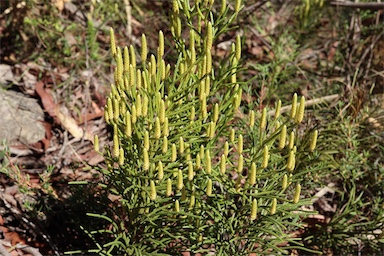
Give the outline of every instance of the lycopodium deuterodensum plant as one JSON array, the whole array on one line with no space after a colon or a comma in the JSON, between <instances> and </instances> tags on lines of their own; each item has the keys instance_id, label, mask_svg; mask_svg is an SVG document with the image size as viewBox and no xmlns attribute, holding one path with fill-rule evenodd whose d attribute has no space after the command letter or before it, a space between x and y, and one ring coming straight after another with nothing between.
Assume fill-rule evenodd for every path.
<instances>
[{"instance_id":1,"label":"lycopodium deuterodensum plant","mask_svg":"<svg viewBox=\"0 0 384 256\"><path fill-rule=\"evenodd\" d=\"M272 116L265 107L261 112L252 109L246 121L235 118L241 110L242 89L247 84L238 80L237 76L241 55L241 41L239 36L234 42L229 58L219 63L213 63L212 49L219 35L227 32L241 8L241 1L237 0L232 11L223 0L219 13L212 11L213 1L197 1L192 5L187 1L174 0L171 15L171 29L178 54L176 64L167 64L164 58L164 34L159 32L157 55L149 54L146 35L142 35L141 50L136 52L133 46L121 48L116 46L113 29L111 29L111 51L116 64L114 79L105 109L105 120L113 128L112 145L102 150L108 168L101 170L107 182L101 186L119 197L119 201L115 206L116 216L99 216L111 222L111 227L112 241L93 251L105 255L127 254L134 255L157 253L176 255L184 251L195 253L206 253L211 251L218 255L239 255L253 252L262 253L284 252L300 244L289 232L299 227L300 207L307 202L300 199L302 177L306 174L304 169L297 173L298 148L302 149L298 128L304 117L305 99L295 95L289 115L280 114L281 102L279 101ZM305 149L308 153L314 150L315 135L312 144ZM184 39L181 32L186 28L189 35ZM96 135L94 148L100 152ZM189 27L182 27L182 21L186 22Z\"/></svg>"}]
</instances>

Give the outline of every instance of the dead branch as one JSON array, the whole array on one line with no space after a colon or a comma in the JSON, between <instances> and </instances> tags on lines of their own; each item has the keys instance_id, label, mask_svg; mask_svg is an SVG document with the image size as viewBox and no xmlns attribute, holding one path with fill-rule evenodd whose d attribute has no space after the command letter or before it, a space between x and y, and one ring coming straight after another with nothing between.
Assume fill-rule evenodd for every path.
<instances>
[{"instance_id":1,"label":"dead branch","mask_svg":"<svg viewBox=\"0 0 384 256\"><path fill-rule=\"evenodd\" d=\"M314 99L306 101L305 103L305 107L309 107L315 105L325 103L334 101L339 99L341 97L337 94L332 94L334 95L330 95ZM280 113L284 113L290 111L292 106L290 105L286 106L281 107L280 112ZM268 113L268 115L273 116L275 115L275 110L270 110Z\"/></svg>"},{"instance_id":2,"label":"dead branch","mask_svg":"<svg viewBox=\"0 0 384 256\"><path fill-rule=\"evenodd\" d=\"M368 10L384 10L384 3L382 2L360 2L342 1L334 1L330 3L330 5L339 7L343 7L359 9Z\"/></svg>"}]
</instances>

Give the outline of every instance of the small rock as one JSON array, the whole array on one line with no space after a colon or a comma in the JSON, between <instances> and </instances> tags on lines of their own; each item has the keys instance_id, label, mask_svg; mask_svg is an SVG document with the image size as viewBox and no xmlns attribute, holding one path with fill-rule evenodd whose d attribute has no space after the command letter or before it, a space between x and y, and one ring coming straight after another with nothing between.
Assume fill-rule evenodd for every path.
<instances>
[{"instance_id":1,"label":"small rock","mask_svg":"<svg viewBox=\"0 0 384 256\"><path fill-rule=\"evenodd\" d=\"M11 82L15 81L14 80L14 76L12 71L11 66L4 64L0 64L0 86L4 87Z\"/></svg>"},{"instance_id":2,"label":"small rock","mask_svg":"<svg viewBox=\"0 0 384 256\"><path fill-rule=\"evenodd\" d=\"M44 113L37 100L27 97L21 93L10 91L0 90L0 142L5 140L8 146L11 146L23 144L27 145L35 143L41 140L45 137L45 129L42 122L44 119Z\"/></svg>"}]
</instances>

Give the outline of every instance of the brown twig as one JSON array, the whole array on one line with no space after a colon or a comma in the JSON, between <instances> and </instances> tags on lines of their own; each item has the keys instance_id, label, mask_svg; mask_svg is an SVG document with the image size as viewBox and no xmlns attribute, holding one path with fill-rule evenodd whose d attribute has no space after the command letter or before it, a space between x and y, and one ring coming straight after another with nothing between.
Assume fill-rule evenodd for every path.
<instances>
[{"instance_id":1,"label":"brown twig","mask_svg":"<svg viewBox=\"0 0 384 256\"><path fill-rule=\"evenodd\" d=\"M32 247L28 245L22 244L11 245L11 243L9 242L2 241L0 244L0 255L3 256L9 256L13 255L4 247L4 245L11 248L13 250L20 250L30 255L35 256L42 256L42 255L37 248Z\"/></svg>"},{"instance_id":2,"label":"brown twig","mask_svg":"<svg viewBox=\"0 0 384 256\"><path fill-rule=\"evenodd\" d=\"M18 249L30 254L33 256L42 256L42 255L37 248L32 247L27 245L19 244L17 246L16 244L16 249Z\"/></svg>"},{"instance_id":3,"label":"brown twig","mask_svg":"<svg viewBox=\"0 0 384 256\"><path fill-rule=\"evenodd\" d=\"M306 107L307 107L322 103L329 102L336 100L340 98L339 94L332 94L334 95L330 95L314 99L306 101L305 106ZM291 107L291 105L286 106L282 107L281 106L280 113L284 113L290 111ZM268 115L273 116L275 115L275 110L270 110L268 113Z\"/></svg>"},{"instance_id":4,"label":"brown twig","mask_svg":"<svg viewBox=\"0 0 384 256\"><path fill-rule=\"evenodd\" d=\"M0 243L0 255L7 256L11 256L11 255L5 247Z\"/></svg>"},{"instance_id":5,"label":"brown twig","mask_svg":"<svg viewBox=\"0 0 384 256\"><path fill-rule=\"evenodd\" d=\"M128 39L131 43L132 39L132 21L131 8L130 1L128 0L124 0L125 9L127 18L127 22L126 31Z\"/></svg>"},{"instance_id":6,"label":"brown twig","mask_svg":"<svg viewBox=\"0 0 384 256\"><path fill-rule=\"evenodd\" d=\"M359 3L348 1L334 1L330 3L330 5L340 7L354 8L358 9L369 10L384 10L384 3L378 2L357 2Z\"/></svg>"}]
</instances>

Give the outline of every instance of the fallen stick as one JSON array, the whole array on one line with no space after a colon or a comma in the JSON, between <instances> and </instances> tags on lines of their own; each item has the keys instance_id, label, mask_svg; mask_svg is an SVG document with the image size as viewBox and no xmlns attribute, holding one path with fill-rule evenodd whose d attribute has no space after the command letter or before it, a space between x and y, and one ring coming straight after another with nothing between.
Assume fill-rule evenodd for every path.
<instances>
[{"instance_id":1,"label":"fallen stick","mask_svg":"<svg viewBox=\"0 0 384 256\"><path fill-rule=\"evenodd\" d=\"M380 2L357 2L359 3L348 1L334 1L330 3L330 5L340 7L344 7L360 9L367 10L384 10L384 3Z\"/></svg>"},{"instance_id":2,"label":"fallen stick","mask_svg":"<svg viewBox=\"0 0 384 256\"><path fill-rule=\"evenodd\" d=\"M334 95L330 95L314 99L306 101L305 104L305 106L306 108L311 106L332 101L339 99L339 94L332 94ZM290 111L291 109L291 105L286 106L282 107L281 106L280 113L284 113ZM275 114L275 110L271 110L267 113L271 116L274 116Z\"/></svg>"}]
</instances>

